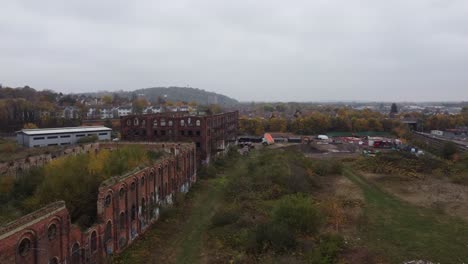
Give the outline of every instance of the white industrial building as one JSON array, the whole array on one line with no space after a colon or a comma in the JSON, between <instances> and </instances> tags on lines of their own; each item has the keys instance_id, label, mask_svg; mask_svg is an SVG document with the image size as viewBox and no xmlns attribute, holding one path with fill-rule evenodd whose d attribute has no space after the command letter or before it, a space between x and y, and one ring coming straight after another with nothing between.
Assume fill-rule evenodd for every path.
<instances>
[{"instance_id":1,"label":"white industrial building","mask_svg":"<svg viewBox=\"0 0 468 264\"><path fill-rule=\"evenodd\" d=\"M96 135L99 140L111 140L111 135L112 129L102 126L91 126L87 127L71 127L57 128L35 129L23 129L16 133L17 143L22 145L26 147L32 147L55 146L75 144L79 139L84 137Z\"/></svg>"}]
</instances>

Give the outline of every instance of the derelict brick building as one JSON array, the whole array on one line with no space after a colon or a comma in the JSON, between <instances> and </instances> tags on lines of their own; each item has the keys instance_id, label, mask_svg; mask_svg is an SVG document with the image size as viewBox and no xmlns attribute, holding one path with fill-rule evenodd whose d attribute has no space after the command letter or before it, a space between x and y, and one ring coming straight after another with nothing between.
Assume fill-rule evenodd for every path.
<instances>
[{"instance_id":1,"label":"derelict brick building","mask_svg":"<svg viewBox=\"0 0 468 264\"><path fill-rule=\"evenodd\" d=\"M169 141L176 142L195 142L196 146L197 160L204 164L209 163L211 158L215 156L218 152L225 151L229 144L235 143L237 138L238 124L238 111L210 115L194 115L187 112L169 112L152 114L136 115L130 115L121 117L121 132L123 140L136 141L150 141L165 142Z\"/></svg>"},{"instance_id":2,"label":"derelict brick building","mask_svg":"<svg viewBox=\"0 0 468 264\"><path fill-rule=\"evenodd\" d=\"M97 202L97 211L98 221L84 231L72 223L64 201L52 203L30 214L24 216L0 228L0 263L25 264L89 264L106 263L106 258L113 254L121 252L158 220L160 207L172 203L174 195L178 192L187 192L196 179L196 170L195 147L193 143L165 143L143 144L149 149L155 149L163 151L167 154L149 166L138 168L124 175L112 177L100 184ZM114 149L124 144L142 144L140 143L100 144L100 148Z\"/></svg>"}]
</instances>

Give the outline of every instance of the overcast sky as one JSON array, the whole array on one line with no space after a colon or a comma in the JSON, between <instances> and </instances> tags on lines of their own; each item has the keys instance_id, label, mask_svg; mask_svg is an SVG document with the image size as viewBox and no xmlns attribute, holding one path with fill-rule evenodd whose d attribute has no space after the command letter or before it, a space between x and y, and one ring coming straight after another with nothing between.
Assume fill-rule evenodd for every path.
<instances>
[{"instance_id":1,"label":"overcast sky","mask_svg":"<svg viewBox=\"0 0 468 264\"><path fill-rule=\"evenodd\" d=\"M129 90L158 86L190 86L220 93L245 101L383 100L387 101L468 100L468 0L363 0L359 1L307 0L300 1L248 0L225 1L215 0L172 1L66 0L2 0L0 7L0 82L5 86L24 86L66 92L83 92L102 90Z\"/></svg>"}]
</instances>

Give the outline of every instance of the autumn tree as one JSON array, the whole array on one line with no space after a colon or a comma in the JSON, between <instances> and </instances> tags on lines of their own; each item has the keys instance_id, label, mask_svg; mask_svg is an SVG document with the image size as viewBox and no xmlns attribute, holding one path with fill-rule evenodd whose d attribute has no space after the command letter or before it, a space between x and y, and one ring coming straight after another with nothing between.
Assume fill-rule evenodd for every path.
<instances>
[{"instance_id":1,"label":"autumn tree","mask_svg":"<svg viewBox=\"0 0 468 264\"><path fill-rule=\"evenodd\" d=\"M36 129L38 128L36 124L32 123L25 123L23 127L25 129Z\"/></svg>"},{"instance_id":2,"label":"autumn tree","mask_svg":"<svg viewBox=\"0 0 468 264\"><path fill-rule=\"evenodd\" d=\"M136 98L138 99L134 99L132 104L133 110L134 113L138 114L142 114L145 107L149 106L149 102L144 98Z\"/></svg>"},{"instance_id":3,"label":"autumn tree","mask_svg":"<svg viewBox=\"0 0 468 264\"><path fill-rule=\"evenodd\" d=\"M268 120L268 131L275 132L286 132L287 124L287 123L286 119L282 118L272 118Z\"/></svg>"},{"instance_id":4,"label":"autumn tree","mask_svg":"<svg viewBox=\"0 0 468 264\"><path fill-rule=\"evenodd\" d=\"M113 100L112 96L108 95L106 95L102 97L102 100L105 105L111 105L113 101Z\"/></svg>"}]
</instances>

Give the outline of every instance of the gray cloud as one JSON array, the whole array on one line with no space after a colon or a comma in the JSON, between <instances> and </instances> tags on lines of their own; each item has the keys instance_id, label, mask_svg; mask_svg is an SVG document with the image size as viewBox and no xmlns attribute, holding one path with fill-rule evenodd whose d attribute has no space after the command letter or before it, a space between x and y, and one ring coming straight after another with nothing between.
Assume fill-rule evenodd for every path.
<instances>
[{"instance_id":1,"label":"gray cloud","mask_svg":"<svg viewBox=\"0 0 468 264\"><path fill-rule=\"evenodd\" d=\"M245 101L258 100L312 101L319 100L468 100L468 2L461 0L412 0L380 1L376 0L308 1L241 0L231 1L200 0L196 1L142 1L91 0L73 1L51 0L34 1L4 0L0 17L0 82L12 86L27 85L67 92L129 89L172 85L196 87L225 94Z\"/></svg>"}]
</instances>

